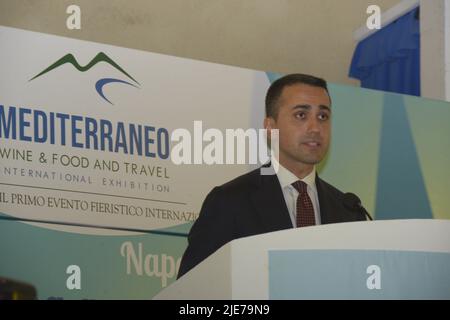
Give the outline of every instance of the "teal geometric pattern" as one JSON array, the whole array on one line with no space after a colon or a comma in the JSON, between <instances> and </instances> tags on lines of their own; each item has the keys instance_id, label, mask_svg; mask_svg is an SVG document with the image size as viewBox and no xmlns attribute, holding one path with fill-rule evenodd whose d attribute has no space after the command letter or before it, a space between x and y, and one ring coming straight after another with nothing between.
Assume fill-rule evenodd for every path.
<instances>
[{"instance_id":1,"label":"teal geometric pattern","mask_svg":"<svg viewBox=\"0 0 450 320\"><path fill-rule=\"evenodd\" d=\"M270 82L271 83L272 83L278 79L283 76L283 74L272 72L266 72L266 74Z\"/></svg>"},{"instance_id":2,"label":"teal geometric pattern","mask_svg":"<svg viewBox=\"0 0 450 320\"><path fill-rule=\"evenodd\" d=\"M433 216L428 197L423 177L421 168L412 135L406 110L403 96L398 94L385 93L384 100L381 137L380 143L378 177L377 186L375 215L377 220L392 219L433 218Z\"/></svg>"}]
</instances>

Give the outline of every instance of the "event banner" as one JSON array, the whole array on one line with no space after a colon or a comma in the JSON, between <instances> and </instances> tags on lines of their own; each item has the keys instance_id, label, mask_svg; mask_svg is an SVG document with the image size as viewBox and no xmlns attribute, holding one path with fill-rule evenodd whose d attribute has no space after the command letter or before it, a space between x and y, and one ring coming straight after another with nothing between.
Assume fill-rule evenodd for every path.
<instances>
[{"instance_id":1,"label":"event banner","mask_svg":"<svg viewBox=\"0 0 450 320\"><path fill-rule=\"evenodd\" d=\"M203 156L208 145L216 142L210 132L225 135L227 130L262 126L264 92L270 83L265 73L261 72L76 40L0 26L0 68L2 72L0 83L0 210L3 217L27 219L27 223L1 220L0 275L27 281L37 286L39 298L57 297L78 298L149 298L175 278L190 226L198 216L203 200L211 188L247 171L249 161L232 161L217 153L214 158ZM70 291L66 287L68 265L79 266L86 284L81 290Z\"/></svg>"},{"instance_id":2,"label":"event banner","mask_svg":"<svg viewBox=\"0 0 450 320\"><path fill-rule=\"evenodd\" d=\"M189 229L199 214L203 200L210 190L266 162L265 139L261 133L264 114L265 92L277 74L198 61L0 26L0 69L2 74L0 85L0 276L32 284L38 290L38 299L93 299L124 298L149 299L175 280ZM448 190L450 186L450 140L442 138L450 135L450 109L448 103L339 85L329 84L332 101L332 143L327 157L317 168L320 176L342 190L358 194L367 210L377 219L422 218L450 219ZM244 147L246 141L257 146L256 153Z\"/></svg>"},{"instance_id":3,"label":"event banner","mask_svg":"<svg viewBox=\"0 0 450 320\"><path fill-rule=\"evenodd\" d=\"M225 128L248 128L253 118L251 105L261 102L253 99L254 83L260 78L268 85L265 73L103 45L5 28L1 28L2 53L1 66L2 72L0 112L1 129L2 189L9 202L3 202L1 211L12 216L60 222L74 222L89 225L150 230L167 228L194 221L197 217L201 201L214 184L245 171L243 166L229 165L226 170L217 170L203 164L203 131L212 128L225 132ZM262 118L262 104L259 111Z\"/></svg>"}]
</instances>

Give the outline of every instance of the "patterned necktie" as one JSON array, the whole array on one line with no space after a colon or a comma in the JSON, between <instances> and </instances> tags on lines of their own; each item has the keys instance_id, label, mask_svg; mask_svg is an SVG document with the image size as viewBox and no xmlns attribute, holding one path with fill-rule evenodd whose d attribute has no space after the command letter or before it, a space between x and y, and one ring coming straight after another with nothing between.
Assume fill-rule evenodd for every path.
<instances>
[{"instance_id":1,"label":"patterned necktie","mask_svg":"<svg viewBox=\"0 0 450 320\"><path fill-rule=\"evenodd\" d=\"M307 184L302 181L295 181L292 185L299 193L296 204L296 223L297 227L302 227L315 225L315 218L314 209L310 198L307 192Z\"/></svg>"}]
</instances>

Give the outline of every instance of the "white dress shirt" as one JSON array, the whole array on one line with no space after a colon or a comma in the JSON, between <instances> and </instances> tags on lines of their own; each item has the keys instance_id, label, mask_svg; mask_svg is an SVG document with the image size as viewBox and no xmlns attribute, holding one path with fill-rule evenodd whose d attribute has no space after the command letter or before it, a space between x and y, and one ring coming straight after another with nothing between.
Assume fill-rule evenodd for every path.
<instances>
[{"instance_id":1,"label":"white dress shirt","mask_svg":"<svg viewBox=\"0 0 450 320\"><path fill-rule=\"evenodd\" d=\"M307 176L302 179L298 179L293 173L278 163L278 169L277 176L281 186L284 197L289 213L292 223L293 227L296 228L296 214L297 210L296 206L299 193L291 184L299 180L301 180L307 184L307 192L311 200L314 209L316 226L321 224L320 213L320 209L316 185L315 183L316 171L314 166L313 169Z\"/></svg>"}]
</instances>

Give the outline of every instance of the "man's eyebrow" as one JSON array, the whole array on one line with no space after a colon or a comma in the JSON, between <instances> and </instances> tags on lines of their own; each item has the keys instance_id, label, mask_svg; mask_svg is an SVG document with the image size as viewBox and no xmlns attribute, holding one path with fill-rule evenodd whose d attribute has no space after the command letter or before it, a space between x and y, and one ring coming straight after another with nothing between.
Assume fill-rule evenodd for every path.
<instances>
[{"instance_id":1,"label":"man's eyebrow","mask_svg":"<svg viewBox=\"0 0 450 320\"><path fill-rule=\"evenodd\" d=\"M311 106L309 105L296 105L292 107L292 110L298 109L302 109L309 110L311 109Z\"/></svg>"},{"instance_id":2,"label":"man's eyebrow","mask_svg":"<svg viewBox=\"0 0 450 320\"><path fill-rule=\"evenodd\" d=\"M323 110L327 110L327 111L331 112L331 108L329 106L323 105L319 105L319 109Z\"/></svg>"},{"instance_id":3,"label":"man's eyebrow","mask_svg":"<svg viewBox=\"0 0 450 320\"><path fill-rule=\"evenodd\" d=\"M296 106L292 107L292 110L301 109L306 110L310 110L312 108L311 105L307 105L307 104L305 105L294 105ZM322 110L326 110L330 112L331 112L331 108L329 106L323 105L319 105L319 109Z\"/></svg>"}]
</instances>

